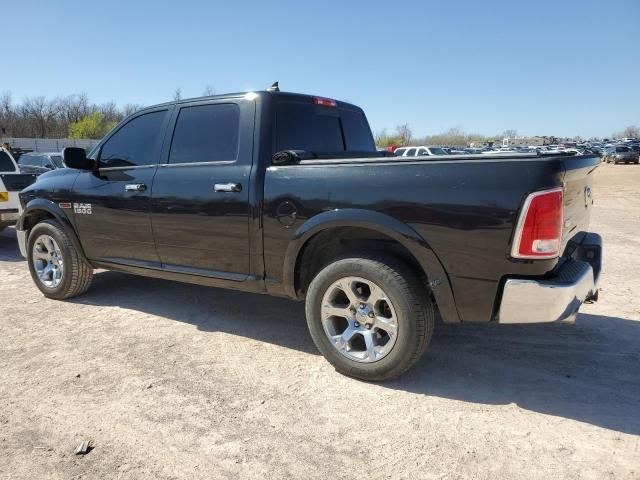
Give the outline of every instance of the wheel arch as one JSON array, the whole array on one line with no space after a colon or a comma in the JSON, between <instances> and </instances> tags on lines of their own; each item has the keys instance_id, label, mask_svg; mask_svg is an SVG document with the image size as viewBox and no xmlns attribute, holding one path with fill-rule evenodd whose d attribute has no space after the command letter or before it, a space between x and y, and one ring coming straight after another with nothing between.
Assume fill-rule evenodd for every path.
<instances>
[{"instance_id":1,"label":"wheel arch","mask_svg":"<svg viewBox=\"0 0 640 480\"><path fill-rule=\"evenodd\" d=\"M47 219L52 219L57 221L69 236L71 240L82 259L88 262L74 227L64 211L55 203L49 200L43 199L34 199L28 202L18 220L16 226L17 229L25 232L27 245L28 241L29 231L38 223Z\"/></svg>"},{"instance_id":2,"label":"wheel arch","mask_svg":"<svg viewBox=\"0 0 640 480\"><path fill-rule=\"evenodd\" d=\"M424 238L408 225L384 213L358 209L342 209L324 212L309 219L296 231L286 250L283 273L284 290L290 297L300 299L305 295L304 284L300 283L305 281L303 266L314 254L314 250L328 242L334 245L340 242L343 235L351 235L355 232L370 232L375 241L393 241L395 253L416 265L417 273L426 278L432 291L443 320L447 322L460 322L449 278L438 258ZM328 258L336 258L325 252Z\"/></svg>"}]
</instances>

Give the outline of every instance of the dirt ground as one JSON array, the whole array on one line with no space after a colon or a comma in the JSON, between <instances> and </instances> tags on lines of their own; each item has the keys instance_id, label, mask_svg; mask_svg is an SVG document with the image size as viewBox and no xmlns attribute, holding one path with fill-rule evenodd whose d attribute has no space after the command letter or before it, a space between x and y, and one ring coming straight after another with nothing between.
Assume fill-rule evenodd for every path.
<instances>
[{"instance_id":1,"label":"dirt ground","mask_svg":"<svg viewBox=\"0 0 640 480\"><path fill-rule=\"evenodd\" d=\"M0 236L0 479L188 479L377 478L474 479L640 479L640 250L640 166L602 165L597 174L592 229L602 234L606 242L605 265L599 303L583 306L577 325L494 326L440 326L426 355L413 370L394 382L373 385L341 376L317 353L305 327L303 305L286 300L105 272L97 273L88 294L68 302L46 300L34 286L18 250L13 229L5 230ZM85 456L74 455L74 449L81 440L92 440L96 447Z\"/></svg>"}]
</instances>

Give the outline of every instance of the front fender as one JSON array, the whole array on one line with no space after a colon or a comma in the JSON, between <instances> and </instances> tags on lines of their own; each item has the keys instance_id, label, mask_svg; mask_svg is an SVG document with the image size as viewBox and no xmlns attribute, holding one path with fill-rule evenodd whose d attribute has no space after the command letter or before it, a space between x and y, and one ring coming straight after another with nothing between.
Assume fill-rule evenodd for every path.
<instances>
[{"instance_id":1,"label":"front fender","mask_svg":"<svg viewBox=\"0 0 640 480\"><path fill-rule=\"evenodd\" d=\"M28 232L32 227L29 222L31 218L44 212L51 216L59 222L62 227L69 236L79 254L86 260L87 260L73 225L64 209L60 208L58 204L48 199L36 198L28 201L25 206L16 224L16 229L25 233L25 246L28 241Z\"/></svg>"},{"instance_id":2,"label":"front fender","mask_svg":"<svg viewBox=\"0 0 640 480\"><path fill-rule=\"evenodd\" d=\"M355 209L336 209L319 214L307 220L295 233L286 250L283 272L284 289L291 298L297 298L295 279L297 261L305 245L312 237L326 229L338 227L356 227L367 228L384 234L397 241L407 249L420 265L427 276L443 319L448 322L459 322L460 318L457 311L449 279L442 265L430 246L415 230L408 225L386 214L369 210Z\"/></svg>"}]
</instances>

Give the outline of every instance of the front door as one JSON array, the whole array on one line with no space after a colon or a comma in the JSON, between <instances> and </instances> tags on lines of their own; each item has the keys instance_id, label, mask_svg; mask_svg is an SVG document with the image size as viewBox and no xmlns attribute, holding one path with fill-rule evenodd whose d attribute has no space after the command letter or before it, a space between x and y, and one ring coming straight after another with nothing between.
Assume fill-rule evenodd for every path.
<instances>
[{"instance_id":1,"label":"front door","mask_svg":"<svg viewBox=\"0 0 640 480\"><path fill-rule=\"evenodd\" d=\"M159 261L152 234L150 214L150 200L151 190L161 152L162 142L169 117L169 110L165 108L140 114L130 120L108 137L100 147L98 153L99 168L97 172L82 172L74 184L74 218L85 253L89 259L121 264L159 266Z\"/></svg>"},{"instance_id":2,"label":"front door","mask_svg":"<svg viewBox=\"0 0 640 480\"><path fill-rule=\"evenodd\" d=\"M177 112L168 156L165 163L159 167L153 184L152 207L152 221L157 250L164 268L174 271L233 280L244 280L250 272L249 216L249 183L252 163L253 129L255 106L253 102L242 99L221 99L182 104Z\"/></svg>"}]
</instances>

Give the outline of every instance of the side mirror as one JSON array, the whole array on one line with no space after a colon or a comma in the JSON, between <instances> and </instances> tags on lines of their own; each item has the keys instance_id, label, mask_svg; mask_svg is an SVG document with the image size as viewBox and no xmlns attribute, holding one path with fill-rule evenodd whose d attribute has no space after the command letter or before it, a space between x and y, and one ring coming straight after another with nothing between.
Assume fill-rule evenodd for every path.
<instances>
[{"instance_id":1,"label":"side mirror","mask_svg":"<svg viewBox=\"0 0 640 480\"><path fill-rule=\"evenodd\" d=\"M67 147L63 149L62 156L64 164L69 168L93 171L95 163L93 160L86 158L86 153L83 148L73 147Z\"/></svg>"}]
</instances>

